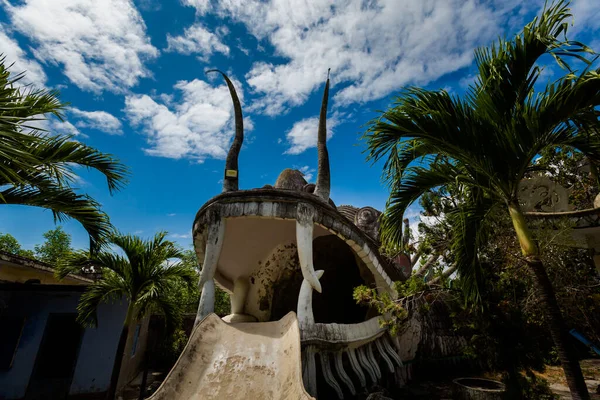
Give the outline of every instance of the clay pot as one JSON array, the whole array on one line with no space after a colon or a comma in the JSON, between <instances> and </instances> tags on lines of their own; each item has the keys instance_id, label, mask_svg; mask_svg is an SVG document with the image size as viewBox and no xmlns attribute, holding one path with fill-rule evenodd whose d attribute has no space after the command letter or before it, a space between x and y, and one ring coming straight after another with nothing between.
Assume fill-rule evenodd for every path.
<instances>
[{"instance_id":1,"label":"clay pot","mask_svg":"<svg viewBox=\"0 0 600 400\"><path fill-rule=\"evenodd\" d=\"M503 400L504 398L506 389L504 384L497 381L479 378L474 378L464 377L453 380L453 399L458 400Z\"/></svg>"}]
</instances>

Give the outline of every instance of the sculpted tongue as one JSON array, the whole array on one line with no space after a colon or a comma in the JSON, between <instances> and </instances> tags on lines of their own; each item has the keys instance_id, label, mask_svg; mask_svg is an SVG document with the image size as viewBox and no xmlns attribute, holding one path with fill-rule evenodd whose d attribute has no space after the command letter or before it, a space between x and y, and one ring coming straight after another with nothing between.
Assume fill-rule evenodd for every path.
<instances>
[{"instance_id":1,"label":"sculpted tongue","mask_svg":"<svg viewBox=\"0 0 600 400\"><path fill-rule=\"evenodd\" d=\"M323 291L317 275L314 270L312 249L314 222L313 224L315 211L313 207L307 204L301 203L297 207L296 232L297 247L301 270L304 278L310 285L315 290L320 293Z\"/></svg>"}]
</instances>

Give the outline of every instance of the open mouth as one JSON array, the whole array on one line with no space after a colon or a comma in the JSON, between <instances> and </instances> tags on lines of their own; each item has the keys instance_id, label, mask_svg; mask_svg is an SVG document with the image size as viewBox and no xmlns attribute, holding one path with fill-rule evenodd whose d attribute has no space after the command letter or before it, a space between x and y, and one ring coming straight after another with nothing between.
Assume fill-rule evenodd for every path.
<instances>
[{"instance_id":1,"label":"open mouth","mask_svg":"<svg viewBox=\"0 0 600 400\"><path fill-rule=\"evenodd\" d=\"M320 376L342 397L345 389L353 395L356 391L355 384L366 387L369 379L375 383L383 376L378 365L385 365L392 373L401 362L379 320L376 310L357 305L352 296L354 287L364 284L396 297L386 261L381 258L373 240L334 208L316 198L313 194L281 189L257 189L224 193L207 202L198 213L194 225L194 243L200 260L204 260L201 279L201 285L213 281L231 295L232 314L223 319L228 322L265 322L278 320L291 311L297 312L301 336L304 379L308 391L317 384L309 375ZM212 311L210 304L205 304L200 319ZM319 354L321 374L316 371L315 354Z\"/></svg>"},{"instance_id":2,"label":"open mouth","mask_svg":"<svg viewBox=\"0 0 600 400\"><path fill-rule=\"evenodd\" d=\"M378 250L378 211L366 206L361 210L350 206L336 207L329 198L330 184L325 121L329 84L329 78L326 84L318 132L319 168L316 185L308 184L299 171L284 170L275 185L253 190L238 190L237 158L243 139L243 121L239 101L230 80L223 74L232 95L236 119L236 136L227 159L222 193L207 202L198 212L193 227L194 246L202 266L200 285L202 292L196 323L214 311L214 284L229 292L231 299L231 314L223 318L224 322L261 324L281 320L290 312L296 312L300 334L302 379L305 389L310 395L328 398L335 393L339 398L353 397L360 388L379 381L385 373L382 368L392 371L403 364L398 355L395 342L380 323L380 316L376 309L358 305L353 298L353 289L360 285L376 288L380 293L387 293L393 298L398 297L391 279L398 280L398 271L381 256Z\"/></svg>"}]
</instances>

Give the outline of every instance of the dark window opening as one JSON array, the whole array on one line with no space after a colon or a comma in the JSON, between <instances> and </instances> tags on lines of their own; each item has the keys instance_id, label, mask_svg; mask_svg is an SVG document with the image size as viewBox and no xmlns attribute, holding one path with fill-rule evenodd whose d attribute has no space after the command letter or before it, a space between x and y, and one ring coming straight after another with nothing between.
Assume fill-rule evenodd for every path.
<instances>
[{"instance_id":1,"label":"dark window opening","mask_svg":"<svg viewBox=\"0 0 600 400\"><path fill-rule=\"evenodd\" d=\"M30 377L29 383L25 397L26 400L65 399L69 392L77 361L84 331L77 321L77 313L50 313L48 317L42 340L39 347L33 371Z\"/></svg>"},{"instance_id":2,"label":"dark window opening","mask_svg":"<svg viewBox=\"0 0 600 400\"><path fill-rule=\"evenodd\" d=\"M15 358L25 322L25 317L15 316L0 316L0 341L0 370L7 370L11 368Z\"/></svg>"},{"instance_id":3,"label":"dark window opening","mask_svg":"<svg viewBox=\"0 0 600 400\"><path fill-rule=\"evenodd\" d=\"M138 324L135 331L133 341L132 349L131 353L131 357L134 357L136 353L138 345L139 337L141 326L142 325Z\"/></svg>"}]
</instances>

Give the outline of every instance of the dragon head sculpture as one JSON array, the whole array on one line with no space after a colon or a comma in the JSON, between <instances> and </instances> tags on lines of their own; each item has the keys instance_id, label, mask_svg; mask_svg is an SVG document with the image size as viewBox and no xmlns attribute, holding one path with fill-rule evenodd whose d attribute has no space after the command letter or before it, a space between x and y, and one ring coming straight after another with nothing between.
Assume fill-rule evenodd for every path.
<instances>
[{"instance_id":1,"label":"dragon head sculpture","mask_svg":"<svg viewBox=\"0 0 600 400\"><path fill-rule=\"evenodd\" d=\"M197 318L198 322L214 310L214 284L231 294L232 314L223 318L227 322L265 322L277 320L290 311L297 313L301 337L304 383L309 393L315 395L318 381L323 380L341 397L347 392L354 393L356 383L364 386L368 375L374 382L382 376L375 357L382 359L392 369L401 362L392 347L394 343L379 323L379 316L376 310L357 305L352 296L354 287L363 284L394 297L398 296L392 282L404 278L396 265L379 253L379 211L371 207L336 206L330 198L330 171L326 140L326 119L329 90L329 72L325 86L317 134L318 168L316 183L308 183L300 171L289 169L283 170L274 184L248 190L239 190L238 156L243 143L243 122L241 106L233 84L225 74L219 71L225 79L233 100L235 116L235 136L226 160L222 193L211 199L199 209L193 225L194 246L202 267L200 282L202 293ZM318 377L315 368L315 354L320 354L322 368ZM344 385L344 390L330 371L332 364ZM352 380L344 369L344 364L355 372Z\"/></svg>"}]
</instances>

